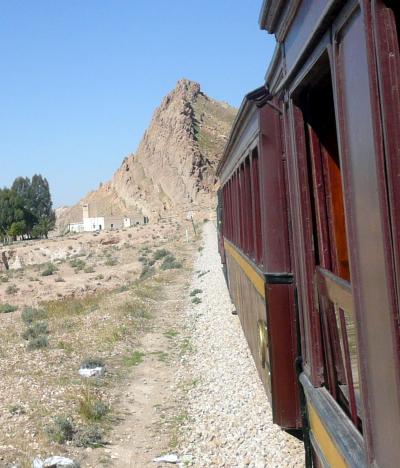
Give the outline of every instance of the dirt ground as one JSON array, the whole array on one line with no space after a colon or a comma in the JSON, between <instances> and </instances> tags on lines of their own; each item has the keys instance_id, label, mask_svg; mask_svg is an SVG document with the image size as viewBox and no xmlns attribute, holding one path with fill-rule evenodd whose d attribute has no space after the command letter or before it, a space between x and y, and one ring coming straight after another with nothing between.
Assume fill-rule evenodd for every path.
<instances>
[{"instance_id":1,"label":"dirt ground","mask_svg":"<svg viewBox=\"0 0 400 468\"><path fill-rule=\"evenodd\" d=\"M141 264L138 260L139 250L145 246L154 246L182 238L183 223L177 220L163 220L158 223L121 230L86 233L56 237L45 240L16 242L8 246L0 247L0 256L4 252L9 260L10 269L7 273L0 262L0 303L6 302L16 306L35 305L44 300L54 300L67 296L75 295L77 296L102 289L112 289L131 280L141 272ZM47 276L43 274L49 264L58 269L51 275Z\"/></svg>"},{"instance_id":2,"label":"dirt ground","mask_svg":"<svg viewBox=\"0 0 400 468\"><path fill-rule=\"evenodd\" d=\"M154 466L153 457L173 451L176 445L179 422L183 418L179 393L172 389L174 364L190 349L186 332L181 325L178 312L184 307L194 256L200 244L199 238L192 236L187 244L184 223L168 220L158 224L117 231L25 242L5 248L14 250L12 257L16 269L0 272L0 307L8 305L18 309L0 313L0 427L0 466L31 466L34 457L45 458L52 455L64 455L78 461L82 467L112 466L119 467L135 467ZM104 377L86 379L80 376L78 371L83 361L89 358L101 361L106 370ZM46 347L30 348L31 342L27 336L38 323L45 328ZM28 322L23 312L27 306L39 311L38 320ZM54 271L47 275L49 264Z\"/></svg>"}]
</instances>

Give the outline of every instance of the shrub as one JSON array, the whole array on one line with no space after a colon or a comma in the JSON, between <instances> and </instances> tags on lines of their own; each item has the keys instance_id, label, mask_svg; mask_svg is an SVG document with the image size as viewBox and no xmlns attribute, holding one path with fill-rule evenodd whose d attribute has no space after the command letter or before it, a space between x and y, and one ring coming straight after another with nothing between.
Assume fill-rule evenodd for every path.
<instances>
[{"instance_id":1,"label":"shrub","mask_svg":"<svg viewBox=\"0 0 400 468\"><path fill-rule=\"evenodd\" d=\"M87 420L92 421L98 421L102 419L109 411L108 405L99 399L88 391L86 391L82 397L79 402L79 412L82 417Z\"/></svg>"},{"instance_id":2,"label":"shrub","mask_svg":"<svg viewBox=\"0 0 400 468\"><path fill-rule=\"evenodd\" d=\"M201 298L200 298L196 296L196 298L195 296L192 300L192 303L197 304L201 303L202 302Z\"/></svg>"},{"instance_id":3,"label":"shrub","mask_svg":"<svg viewBox=\"0 0 400 468\"><path fill-rule=\"evenodd\" d=\"M21 320L22 318L23 322L29 325L36 321L46 319L47 317L47 313L45 310L41 309L37 309L30 307L26 307L23 311L21 315Z\"/></svg>"},{"instance_id":4,"label":"shrub","mask_svg":"<svg viewBox=\"0 0 400 468\"><path fill-rule=\"evenodd\" d=\"M201 289L195 289L191 291L190 296L192 297L197 295L203 292Z\"/></svg>"},{"instance_id":5,"label":"shrub","mask_svg":"<svg viewBox=\"0 0 400 468\"><path fill-rule=\"evenodd\" d=\"M30 339L27 346L28 350L36 350L46 348L48 345L48 337L44 335L43 335L38 336L38 337Z\"/></svg>"},{"instance_id":6,"label":"shrub","mask_svg":"<svg viewBox=\"0 0 400 468\"><path fill-rule=\"evenodd\" d=\"M6 288L6 294L12 295L16 294L19 290L16 285L12 284Z\"/></svg>"},{"instance_id":7,"label":"shrub","mask_svg":"<svg viewBox=\"0 0 400 468\"><path fill-rule=\"evenodd\" d=\"M108 257L105 262L105 265L108 266L114 266L118 264L118 260L114 257Z\"/></svg>"},{"instance_id":8,"label":"shrub","mask_svg":"<svg viewBox=\"0 0 400 468\"><path fill-rule=\"evenodd\" d=\"M9 408L10 414L15 415L21 415L26 414L26 410L25 409L22 405L16 404L14 405L13 405Z\"/></svg>"},{"instance_id":9,"label":"shrub","mask_svg":"<svg viewBox=\"0 0 400 468\"><path fill-rule=\"evenodd\" d=\"M53 441L62 444L73 439L76 430L72 421L67 417L61 416L56 417L51 425L45 428L45 432L51 441Z\"/></svg>"},{"instance_id":10,"label":"shrub","mask_svg":"<svg viewBox=\"0 0 400 468\"><path fill-rule=\"evenodd\" d=\"M155 274L155 268L152 266L147 265L143 267L140 277L141 280L147 279Z\"/></svg>"},{"instance_id":11,"label":"shrub","mask_svg":"<svg viewBox=\"0 0 400 468\"><path fill-rule=\"evenodd\" d=\"M168 250L164 249L159 249L153 254L153 258L156 260L159 260L171 254Z\"/></svg>"},{"instance_id":12,"label":"shrub","mask_svg":"<svg viewBox=\"0 0 400 468\"><path fill-rule=\"evenodd\" d=\"M96 280L100 280L104 279L104 275L102 274L100 274L95 277Z\"/></svg>"},{"instance_id":13,"label":"shrub","mask_svg":"<svg viewBox=\"0 0 400 468\"><path fill-rule=\"evenodd\" d=\"M37 338L38 338L43 335L47 335L49 333L48 326L47 322L43 321L39 321L28 327L22 335L22 338L26 340L31 340Z\"/></svg>"},{"instance_id":14,"label":"shrub","mask_svg":"<svg viewBox=\"0 0 400 468\"><path fill-rule=\"evenodd\" d=\"M94 273L95 270L94 270L92 266L89 266L85 268L84 271L86 273Z\"/></svg>"},{"instance_id":15,"label":"shrub","mask_svg":"<svg viewBox=\"0 0 400 468\"><path fill-rule=\"evenodd\" d=\"M182 268L182 263L177 261L175 257L173 255L169 255L165 257L163 263L162 263L160 268L163 270L174 269L178 269Z\"/></svg>"},{"instance_id":16,"label":"shrub","mask_svg":"<svg viewBox=\"0 0 400 468\"><path fill-rule=\"evenodd\" d=\"M74 444L78 447L90 447L95 448L104 446L104 442L103 435L99 427L92 425L94 426L89 426L85 428L79 429L74 435L73 440Z\"/></svg>"},{"instance_id":17,"label":"shrub","mask_svg":"<svg viewBox=\"0 0 400 468\"><path fill-rule=\"evenodd\" d=\"M49 263L44 267L46 268L42 271L41 276L48 276L52 275L58 270L56 266L54 264L50 263Z\"/></svg>"},{"instance_id":18,"label":"shrub","mask_svg":"<svg viewBox=\"0 0 400 468\"><path fill-rule=\"evenodd\" d=\"M69 318L74 315L79 315L91 312L97 309L102 298L102 294L94 294L79 298L73 297L64 297L60 300L56 300L48 301L43 304L49 316L59 318L64 317Z\"/></svg>"},{"instance_id":19,"label":"shrub","mask_svg":"<svg viewBox=\"0 0 400 468\"><path fill-rule=\"evenodd\" d=\"M62 277L58 276L59 277L55 278L55 282L65 282L65 281Z\"/></svg>"},{"instance_id":20,"label":"shrub","mask_svg":"<svg viewBox=\"0 0 400 468\"><path fill-rule=\"evenodd\" d=\"M4 283L9 281L9 280L8 276L1 276L0 278L0 282Z\"/></svg>"},{"instance_id":21,"label":"shrub","mask_svg":"<svg viewBox=\"0 0 400 468\"><path fill-rule=\"evenodd\" d=\"M71 267L72 267L77 271L83 270L85 268L86 264L82 259L78 258L74 258L69 262Z\"/></svg>"},{"instance_id":22,"label":"shrub","mask_svg":"<svg viewBox=\"0 0 400 468\"><path fill-rule=\"evenodd\" d=\"M15 311L19 308L16 306L11 305L7 303L5 304L0 304L0 313L10 313Z\"/></svg>"},{"instance_id":23,"label":"shrub","mask_svg":"<svg viewBox=\"0 0 400 468\"><path fill-rule=\"evenodd\" d=\"M80 368L91 369L99 367L105 367L104 361L102 360L103 359L90 357L85 359L81 362Z\"/></svg>"},{"instance_id":24,"label":"shrub","mask_svg":"<svg viewBox=\"0 0 400 468\"><path fill-rule=\"evenodd\" d=\"M126 302L123 304L122 309L125 313L126 314L136 319L146 319L146 320L151 318L150 314L147 311L143 304L133 301L131 302Z\"/></svg>"}]
</instances>

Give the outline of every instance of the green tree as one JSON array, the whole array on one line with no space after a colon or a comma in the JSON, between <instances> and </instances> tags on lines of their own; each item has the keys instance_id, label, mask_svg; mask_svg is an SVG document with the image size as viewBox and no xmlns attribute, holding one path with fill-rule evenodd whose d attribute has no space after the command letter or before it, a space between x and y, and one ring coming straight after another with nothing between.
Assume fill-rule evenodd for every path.
<instances>
[{"instance_id":1,"label":"green tree","mask_svg":"<svg viewBox=\"0 0 400 468\"><path fill-rule=\"evenodd\" d=\"M52 207L52 203L49 185L47 179L41 175L35 174L31 180L27 177L20 177L16 178L12 186L12 190L23 200L23 205L26 211L30 213L33 222L27 222L26 230L29 236L36 238L43 237L47 237L49 231L54 228L55 222L55 212Z\"/></svg>"},{"instance_id":2,"label":"green tree","mask_svg":"<svg viewBox=\"0 0 400 468\"><path fill-rule=\"evenodd\" d=\"M50 230L54 228L55 222L55 213L52 207L52 203L49 185L47 179L40 175L33 175L32 180L27 177L19 177L14 180L11 189L5 188L0 190L0 240L4 241L12 239L16 240L18 236L36 237L34 238L47 237Z\"/></svg>"},{"instance_id":3,"label":"green tree","mask_svg":"<svg viewBox=\"0 0 400 468\"><path fill-rule=\"evenodd\" d=\"M52 229L54 228L54 221L48 218L43 218L34 226L31 233L33 238L48 237L48 232Z\"/></svg>"},{"instance_id":4,"label":"green tree","mask_svg":"<svg viewBox=\"0 0 400 468\"><path fill-rule=\"evenodd\" d=\"M2 240L10 237L9 230L13 223L25 222L24 231L34 224L34 219L29 211L25 208L23 199L13 190L5 188L6 189L0 189L0 236ZM16 228L16 229L20 231L22 226L20 223ZM12 232L16 232L14 227ZM10 236L15 237L15 235ZM25 232L20 233L24 234Z\"/></svg>"},{"instance_id":5,"label":"green tree","mask_svg":"<svg viewBox=\"0 0 400 468\"><path fill-rule=\"evenodd\" d=\"M21 236L25 234L27 230L27 226L25 220L20 220L22 221L13 222L7 231L7 234L14 239L15 241L18 236Z\"/></svg>"},{"instance_id":6,"label":"green tree","mask_svg":"<svg viewBox=\"0 0 400 468\"><path fill-rule=\"evenodd\" d=\"M30 204L29 209L37 218L40 221L45 219L49 221L55 221L55 215L54 211L52 207L52 203L49 185L47 179L39 175L34 175L32 179L29 192L29 196Z\"/></svg>"},{"instance_id":7,"label":"green tree","mask_svg":"<svg viewBox=\"0 0 400 468\"><path fill-rule=\"evenodd\" d=\"M32 206L30 200L31 180L27 177L17 177L14 181L11 187L11 190L15 191L22 199L25 207L28 211L33 211L31 210Z\"/></svg>"}]
</instances>

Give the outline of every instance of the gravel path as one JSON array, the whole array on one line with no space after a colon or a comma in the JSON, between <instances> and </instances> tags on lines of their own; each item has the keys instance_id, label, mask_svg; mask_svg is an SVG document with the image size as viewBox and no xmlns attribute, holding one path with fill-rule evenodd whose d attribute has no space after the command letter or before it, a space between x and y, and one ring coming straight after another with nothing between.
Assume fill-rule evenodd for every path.
<instances>
[{"instance_id":1,"label":"gravel path","mask_svg":"<svg viewBox=\"0 0 400 468\"><path fill-rule=\"evenodd\" d=\"M190 290L198 288L204 291L198 295L202 300L201 304L188 306L186 313L186 324L191 333L194 352L187 357L184 367L179 373L187 379L188 373L193 383L188 395L189 406L187 423L183 427L183 440L178 450L186 464L198 467L302 467L304 456L302 444L298 440L282 431L278 426L272 423L271 410L253 362L237 316L231 314L233 308L225 283L217 250L216 227L210 222L204 225L204 247L195 264L195 271Z\"/></svg>"}]
</instances>

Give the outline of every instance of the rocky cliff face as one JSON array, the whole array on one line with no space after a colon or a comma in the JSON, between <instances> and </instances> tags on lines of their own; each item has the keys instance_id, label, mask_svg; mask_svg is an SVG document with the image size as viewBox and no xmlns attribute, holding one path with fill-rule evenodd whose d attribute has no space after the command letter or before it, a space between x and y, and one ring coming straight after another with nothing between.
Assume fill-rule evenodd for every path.
<instances>
[{"instance_id":1,"label":"rocky cliff face","mask_svg":"<svg viewBox=\"0 0 400 468\"><path fill-rule=\"evenodd\" d=\"M191 205L212 206L215 186L215 171L237 110L226 104L213 100L202 93L199 84L182 78L177 85L163 100L160 107L156 109L151 122L143 137L135 154L126 157L112 179L97 190L88 194L80 203L89 203L92 216L116 215L139 211L151 218L157 217L170 210L190 209ZM79 221L82 217L80 204L62 212L60 217L63 222Z\"/></svg>"}]
</instances>

